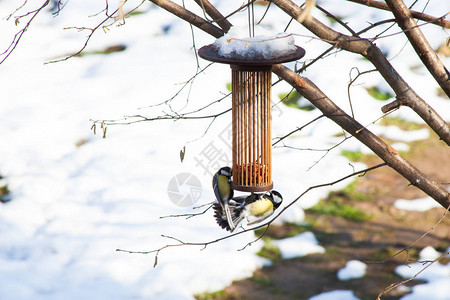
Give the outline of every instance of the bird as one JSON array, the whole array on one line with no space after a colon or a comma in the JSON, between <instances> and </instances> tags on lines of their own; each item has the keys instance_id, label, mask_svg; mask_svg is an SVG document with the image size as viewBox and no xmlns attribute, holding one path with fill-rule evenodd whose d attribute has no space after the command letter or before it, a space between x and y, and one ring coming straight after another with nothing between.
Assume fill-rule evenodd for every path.
<instances>
[{"instance_id":1,"label":"bird","mask_svg":"<svg viewBox=\"0 0 450 300\"><path fill-rule=\"evenodd\" d=\"M227 227L234 231L234 225L232 221L232 217L229 208L229 202L233 197L233 190L231 186L232 169L229 167L222 167L217 171L213 177L212 184L215 196L218 201L214 204L220 207L221 212L225 212L224 216L224 220L227 224Z\"/></svg>"},{"instance_id":2,"label":"bird","mask_svg":"<svg viewBox=\"0 0 450 300\"><path fill-rule=\"evenodd\" d=\"M281 204L283 199L281 195L278 191L273 190L263 194L259 193L252 193L248 196L241 196L233 198L229 202L229 208L231 216L231 222L234 226L229 226L229 219L223 211L222 207L217 204L213 204L214 215L219 226L225 230L233 232L236 227L242 222L245 217L249 225L259 223L271 216L274 212Z\"/></svg>"}]
</instances>

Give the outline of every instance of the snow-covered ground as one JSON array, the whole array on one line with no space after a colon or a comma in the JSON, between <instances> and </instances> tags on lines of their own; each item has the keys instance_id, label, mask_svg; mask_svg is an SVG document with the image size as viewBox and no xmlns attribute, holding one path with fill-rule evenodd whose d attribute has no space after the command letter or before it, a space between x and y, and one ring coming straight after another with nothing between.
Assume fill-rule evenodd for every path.
<instances>
[{"instance_id":1,"label":"snow-covered ground","mask_svg":"<svg viewBox=\"0 0 450 300\"><path fill-rule=\"evenodd\" d=\"M227 235L215 223L210 212L194 218L159 218L167 215L193 212L192 207L179 207L169 199L168 184L178 173L190 173L202 183L196 193L181 186L180 194L191 194L198 205L214 200L211 188L211 175L219 167L229 163L231 156L229 137L231 118L229 113L219 117L202 137L211 120L166 121L144 122L126 126L109 126L104 140L98 123L95 136L92 129L92 120L115 119L137 114L154 117L166 112L194 110L222 97L230 78L229 67L217 64L210 66L168 106L148 107L172 97L197 70L190 27L163 10L145 2L138 11L144 12L126 19L125 25L101 28L93 36L86 49L89 54L118 44L125 45L127 50L106 55L90 54L57 63L43 64L78 50L89 32L63 28L96 25L105 14L94 15L104 8L105 1L69 1L56 18L48 10L37 16L14 52L0 67L1 96L0 101L0 174L11 192L11 201L0 205L0 299L193 299L192 294L223 289L234 280L247 277L267 262L255 255L262 245L259 241L237 252L256 237L250 232L209 245L201 252L202 246L173 247L160 251L156 268L154 254L142 255L116 252L116 248L140 251L152 250L178 241L162 236L167 235L188 242L207 242ZM331 151L318 163L324 152L274 148L273 173L275 188L283 194L285 207L309 186L333 181L365 166L357 164L350 166L348 160L340 155L341 149L364 150L356 140L350 139L339 148ZM389 58L401 74L446 120L450 122L450 102L436 95L436 85L424 68L409 70L418 64L417 57L409 47L403 49L406 39L401 35L376 41L382 49L392 49ZM305 73L339 105L349 112L347 89L350 69L356 66L362 71L372 68L368 62L348 53L336 53L332 57L317 63ZM370 97L364 88L374 86L386 91L386 86L375 72L361 77L351 89L355 116L362 124L369 124L381 115L380 107L385 104ZM334 135L342 131L332 122L322 119L286 140L286 145L303 148L326 149L338 141ZM281 136L319 116L317 111L301 111L278 104L273 111L273 137ZM323 5L357 28L366 26L365 22L389 17L389 13L364 9L355 4L330 1ZM14 18L4 19L20 5L15 0L2 0L0 4L0 52L6 49L26 19L14 26ZM334 186L312 190L281 216L279 221L303 222L303 209L312 206L332 189L339 189L350 182L346 181ZM303 61L313 58L327 47L318 41L296 35L296 44L307 49ZM262 24L274 34L284 29L287 20L273 7ZM421 131L407 135L394 129L373 125L376 132L404 142L408 139L425 138L429 134ZM434 26L423 26L434 48L445 41L446 35ZM228 98L206 109L200 116L217 113L231 107ZM215 42L213 38L195 29L195 47ZM226 13L233 11L241 2L232 1L213 1ZM280 83L273 87L273 99L291 89L286 83ZM421 121L406 108L392 114L410 120ZM230 18L232 23L245 27L247 16L244 12ZM427 12L442 16L442 4L430 3ZM288 31L310 36L300 25L292 24ZM39 4L28 2L19 15L36 8ZM141 2L132 0L124 5L125 12ZM188 9L203 15L194 3L188 2ZM355 299L351 291L343 291L343 299ZM265 8L256 5L255 14L261 17ZM120 6L118 1L108 1L110 10ZM184 163L180 162L180 151L186 145ZM337 299L331 294L316 299ZM316 15L329 24L328 20L316 11ZM202 69L209 63L199 60ZM298 247L305 240L298 238Z\"/></svg>"},{"instance_id":2,"label":"snow-covered ground","mask_svg":"<svg viewBox=\"0 0 450 300\"><path fill-rule=\"evenodd\" d=\"M337 274L338 279L344 281L362 277L364 276L366 272L367 266L366 264L360 261L356 260L351 260L346 263L345 267L339 270Z\"/></svg>"}]
</instances>

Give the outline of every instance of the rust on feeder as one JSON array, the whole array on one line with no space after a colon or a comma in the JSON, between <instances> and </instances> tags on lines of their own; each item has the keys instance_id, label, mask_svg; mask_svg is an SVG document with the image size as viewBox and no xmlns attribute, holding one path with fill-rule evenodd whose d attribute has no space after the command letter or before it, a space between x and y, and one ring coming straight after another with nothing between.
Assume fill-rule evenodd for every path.
<instances>
[{"instance_id":1,"label":"rust on feeder","mask_svg":"<svg viewBox=\"0 0 450 300\"><path fill-rule=\"evenodd\" d=\"M287 55L282 55L268 59L258 58L232 58L220 56L217 47L212 44L199 49L199 56L209 61L230 64L232 72L232 134L233 180L232 185L233 189L246 192L264 192L273 189L272 173L271 116L271 106L272 68L274 64L292 61L303 57L305 53L304 49L296 46L296 51Z\"/></svg>"}]
</instances>

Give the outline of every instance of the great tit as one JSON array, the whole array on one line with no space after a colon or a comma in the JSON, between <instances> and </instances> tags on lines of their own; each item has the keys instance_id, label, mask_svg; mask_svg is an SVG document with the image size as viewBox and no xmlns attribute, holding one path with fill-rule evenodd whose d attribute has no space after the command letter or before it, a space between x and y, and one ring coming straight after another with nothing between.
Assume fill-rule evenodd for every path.
<instances>
[{"instance_id":1,"label":"great tit","mask_svg":"<svg viewBox=\"0 0 450 300\"><path fill-rule=\"evenodd\" d=\"M233 196L233 190L231 186L231 182L232 170L230 167L223 167L219 169L213 177L212 184L213 188L218 204L216 203L220 208L222 212L226 212L225 213L224 217L228 227L234 230L234 225L232 221L232 216L229 209L229 200L231 200Z\"/></svg>"},{"instance_id":2,"label":"great tit","mask_svg":"<svg viewBox=\"0 0 450 300\"><path fill-rule=\"evenodd\" d=\"M252 195L236 197L229 201L229 208L233 225L233 227L229 226L228 220L230 220L223 211L222 206L215 204L214 207L215 215L216 220L220 227L229 231L233 232L234 230L245 217L249 225L252 225L261 222L271 216L274 212L282 203L282 197L280 193L274 190L262 194L252 193Z\"/></svg>"}]
</instances>

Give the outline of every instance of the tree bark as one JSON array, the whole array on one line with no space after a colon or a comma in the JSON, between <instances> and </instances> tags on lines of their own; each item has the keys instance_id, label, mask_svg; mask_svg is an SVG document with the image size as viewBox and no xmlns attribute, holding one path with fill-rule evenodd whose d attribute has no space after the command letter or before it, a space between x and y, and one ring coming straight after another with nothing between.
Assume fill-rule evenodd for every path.
<instances>
[{"instance_id":1,"label":"tree bark","mask_svg":"<svg viewBox=\"0 0 450 300\"><path fill-rule=\"evenodd\" d=\"M403 31L419 57L446 94L450 97L450 74L441 61L435 52L431 47L422 32L413 18L410 11L402 0L386 0L387 5L389 6L396 19L397 23Z\"/></svg>"},{"instance_id":2,"label":"tree bark","mask_svg":"<svg viewBox=\"0 0 450 300\"><path fill-rule=\"evenodd\" d=\"M385 143L379 138L346 113L335 104L312 82L308 79L300 76L293 71L281 65L274 65L272 71L291 85L303 96L307 99L325 115L372 150L378 156L389 166L399 173L413 185L419 188L447 209L450 205L450 194L443 186L429 178L405 159L393 148Z\"/></svg>"},{"instance_id":3,"label":"tree bark","mask_svg":"<svg viewBox=\"0 0 450 300\"><path fill-rule=\"evenodd\" d=\"M417 94L397 72L382 53L381 50L368 40L345 35L334 30L326 26L318 20L314 18L309 18L301 22L306 28L324 41L347 51L360 54L367 58L376 68L382 76L395 92L397 97L398 106L402 105L407 106L414 110L445 143L450 146L450 128L438 113L419 96ZM290 0L273 0L271 1L293 18L297 20L301 15L302 9Z\"/></svg>"},{"instance_id":4,"label":"tree bark","mask_svg":"<svg viewBox=\"0 0 450 300\"><path fill-rule=\"evenodd\" d=\"M228 32L232 25L208 0L195 0L195 1L204 11L207 14L213 19L212 21L217 23L225 32Z\"/></svg>"},{"instance_id":5,"label":"tree bark","mask_svg":"<svg viewBox=\"0 0 450 300\"><path fill-rule=\"evenodd\" d=\"M273 72L290 84L303 96L307 99L320 110L330 119L347 131L369 148L392 168L409 181L412 185L416 186L438 202L445 208L450 207L450 193L441 185L432 180L416 168L399 154L395 149L389 146L369 130L365 128L358 122L346 113L335 104L316 86L308 79L300 76L293 71L279 64L273 66ZM149 0L158 5L161 1L165 3L165 9L185 20L194 20L203 26L196 26L215 37L219 37L225 33L223 31L220 36L216 36L218 28L180 6L176 7L170 0L163 1ZM381 51L371 43L365 40L357 40L351 37L345 36L335 32L328 28L325 32L330 42L341 46L346 45L354 50L362 51L367 55L368 52ZM309 25L316 30L325 30L325 25L319 22L315 25ZM392 70L389 76L399 76L391 66ZM383 68L390 66L386 59L387 65L382 65ZM273 0L273 2L284 2L286 1ZM355 44L356 40L360 43Z\"/></svg>"},{"instance_id":6,"label":"tree bark","mask_svg":"<svg viewBox=\"0 0 450 300\"><path fill-rule=\"evenodd\" d=\"M169 0L150 0L150 1L169 12L191 24L217 38L223 36L224 32L223 30L207 21L197 15L173 2Z\"/></svg>"},{"instance_id":7,"label":"tree bark","mask_svg":"<svg viewBox=\"0 0 450 300\"><path fill-rule=\"evenodd\" d=\"M425 14L417 11L411 10L409 10L413 18L414 18L427 22L440 26L444 28L450 29L450 22L446 20L445 21L445 17L448 13L445 15L441 17L436 17ZM389 11L391 10L389 6L385 3L380 1L370 0L346 0L348 1L380 9L384 10Z\"/></svg>"}]
</instances>

